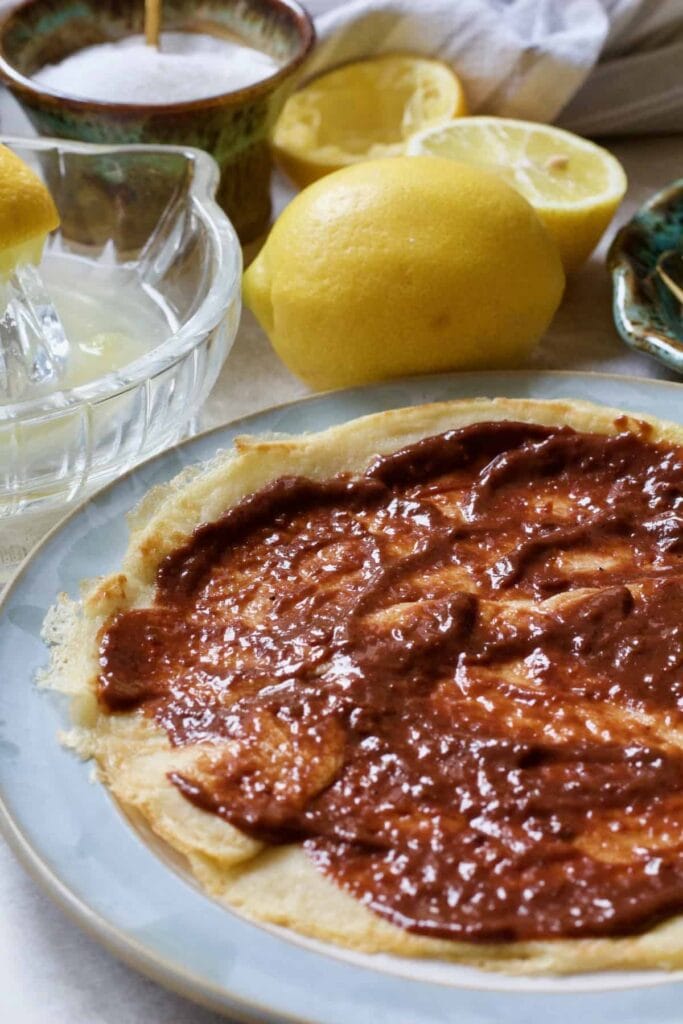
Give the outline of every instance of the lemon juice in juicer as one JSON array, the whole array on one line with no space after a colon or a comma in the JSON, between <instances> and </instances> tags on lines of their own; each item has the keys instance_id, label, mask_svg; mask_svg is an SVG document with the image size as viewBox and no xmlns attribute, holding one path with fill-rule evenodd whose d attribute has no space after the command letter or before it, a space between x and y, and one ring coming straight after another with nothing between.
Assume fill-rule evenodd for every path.
<instances>
[{"instance_id":1,"label":"lemon juice in juicer","mask_svg":"<svg viewBox=\"0 0 683 1024\"><path fill-rule=\"evenodd\" d=\"M174 326L173 315L148 285L141 288L132 271L124 265L92 265L72 254L52 253L41 263L46 236L59 225L59 216L49 193L37 175L7 147L0 147L0 222L4 244L0 257L0 294L3 311L0 323L0 403L15 402L82 384L129 363L162 340Z\"/></svg>"}]
</instances>

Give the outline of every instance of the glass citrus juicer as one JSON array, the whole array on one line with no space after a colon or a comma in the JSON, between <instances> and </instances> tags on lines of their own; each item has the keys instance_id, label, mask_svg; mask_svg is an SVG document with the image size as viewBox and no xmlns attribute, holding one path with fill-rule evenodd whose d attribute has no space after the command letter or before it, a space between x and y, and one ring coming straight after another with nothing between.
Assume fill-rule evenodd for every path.
<instances>
[{"instance_id":1,"label":"glass citrus juicer","mask_svg":"<svg viewBox=\"0 0 683 1024\"><path fill-rule=\"evenodd\" d=\"M240 308L241 249L229 221L213 200L218 175L213 159L196 149L146 146L98 146L60 140L6 138L1 140L41 176L54 200L62 223L48 238L39 266L24 258L2 275L0 325L0 535L9 522L38 513L57 513L100 484L179 439L201 407L235 338Z\"/></svg>"}]
</instances>

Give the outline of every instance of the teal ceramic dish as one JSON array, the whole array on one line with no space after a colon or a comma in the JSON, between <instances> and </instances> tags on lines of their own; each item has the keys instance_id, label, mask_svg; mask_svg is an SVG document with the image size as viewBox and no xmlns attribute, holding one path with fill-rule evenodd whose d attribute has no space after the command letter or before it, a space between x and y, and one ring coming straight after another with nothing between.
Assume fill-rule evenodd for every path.
<instances>
[{"instance_id":1,"label":"teal ceramic dish","mask_svg":"<svg viewBox=\"0 0 683 1024\"><path fill-rule=\"evenodd\" d=\"M240 1021L323 1024L528 1024L532 1021L576 1024L672 1024L681 1020L682 972L609 972L550 978L508 977L451 964L362 954L299 937L284 929L256 925L206 898L160 844L121 814L102 784L91 782L90 767L58 744L57 732L69 723L65 698L37 689L31 682L48 655L39 635L44 614L61 590L76 597L80 579L110 572L119 564L127 543L126 513L154 486L233 443L235 435L246 432L301 432L325 428L360 415L412 404L461 397L581 398L682 421L682 385L596 374L508 372L440 375L315 397L273 409L198 437L140 466L97 495L61 524L30 557L7 592L0 613L0 824L21 861L80 925L129 964L169 986Z\"/></svg>"},{"instance_id":2,"label":"teal ceramic dish","mask_svg":"<svg viewBox=\"0 0 683 1024\"><path fill-rule=\"evenodd\" d=\"M617 330L627 345L650 355L683 376L683 310L680 297L657 268L675 266L683 257L683 178L654 195L617 234L608 253L608 265L613 279L613 313ZM673 280L669 271L669 283Z\"/></svg>"},{"instance_id":3,"label":"teal ceramic dish","mask_svg":"<svg viewBox=\"0 0 683 1024\"><path fill-rule=\"evenodd\" d=\"M163 29L170 31L194 30L240 40L274 58L280 66L276 74L241 89L213 97L174 104L143 103L134 105L78 99L34 83L31 76L44 65L56 63L83 47L114 41L143 32L144 0L28 0L0 21L0 75L40 134L97 143L120 144L136 143L193 146L210 152L222 172L216 198L230 218L242 242L249 242L265 230L271 217L269 132L294 82L295 75L313 47L315 36L311 18L295 0L163 0Z\"/></svg>"}]
</instances>

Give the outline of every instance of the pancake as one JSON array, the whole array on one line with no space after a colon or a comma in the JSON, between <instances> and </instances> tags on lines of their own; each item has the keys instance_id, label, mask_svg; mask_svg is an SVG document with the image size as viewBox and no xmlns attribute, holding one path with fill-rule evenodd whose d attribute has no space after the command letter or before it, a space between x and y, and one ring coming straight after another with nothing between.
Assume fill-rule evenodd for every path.
<instances>
[{"instance_id":1,"label":"pancake","mask_svg":"<svg viewBox=\"0 0 683 1024\"><path fill-rule=\"evenodd\" d=\"M129 814L140 817L179 854L208 894L251 917L356 950L453 960L510 973L556 973L609 968L674 968L683 964L683 735L681 728L683 661L678 612L683 600L683 427L583 403L479 399L388 411L305 437L239 438L233 450L151 492L130 518L131 538L120 572L86 585L80 603L61 598L44 623L53 658L42 683L73 696L75 727L65 739L81 756L95 759L100 778Z\"/></svg>"}]
</instances>

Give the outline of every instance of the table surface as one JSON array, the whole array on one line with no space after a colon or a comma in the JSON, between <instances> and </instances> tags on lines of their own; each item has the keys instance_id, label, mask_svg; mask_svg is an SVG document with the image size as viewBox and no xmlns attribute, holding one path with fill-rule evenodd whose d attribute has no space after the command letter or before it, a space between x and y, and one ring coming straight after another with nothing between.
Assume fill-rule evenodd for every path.
<instances>
[{"instance_id":1,"label":"table surface","mask_svg":"<svg viewBox=\"0 0 683 1024\"><path fill-rule=\"evenodd\" d=\"M0 1019L8 1024L214 1024L225 1019L190 1004L125 967L73 925L24 872L0 838ZM683 164L683 137L622 140L609 146L623 163L629 178L629 193L609 233L588 265L569 282L561 308L531 363L538 368L602 371L668 379L678 379L652 359L629 352L618 339L611 320L609 278L604 267L604 254L615 229L653 192L680 175ZM252 316L245 310L236 342L204 411L201 426L213 426L304 395L307 389L281 365ZM274 182L276 210L282 207L291 194L283 182ZM3 116L2 131L11 130Z\"/></svg>"}]
</instances>

